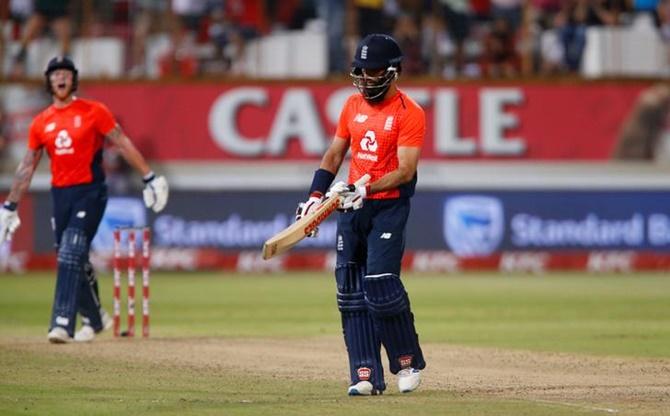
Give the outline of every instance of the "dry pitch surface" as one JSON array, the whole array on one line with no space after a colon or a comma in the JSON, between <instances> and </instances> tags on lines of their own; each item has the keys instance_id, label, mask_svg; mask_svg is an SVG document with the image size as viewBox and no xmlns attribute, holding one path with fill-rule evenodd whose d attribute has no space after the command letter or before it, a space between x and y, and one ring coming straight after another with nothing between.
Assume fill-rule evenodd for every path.
<instances>
[{"instance_id":1,"label":"dry pitch surface","mask_svg":"<svg viewBox=\"0 0 670 416\"><path fill-rule=\"evenodd\" d=\"M574 408L576 413L585 412L654 415L670 414L670 359L625 359L576 355L448 346L428 343L424 347L429 366L424 373L423 389L448 392L462 396L483 396L522 400ZM345 352L340 338L324 337L297 340L200 338L188 339L113 340L106 336L92 344L53 346L42 340L28 339L0 339L1 348L40 354L52 354L56 352L90 358L103 358L129 364L156 365L178 371L182 367L205 373L233 374L237 373L282 379L325 380L341 382L343 395L347 384ZM394 392L393 378L387 374L390 392Z\"/></svg>"}]
</instances>

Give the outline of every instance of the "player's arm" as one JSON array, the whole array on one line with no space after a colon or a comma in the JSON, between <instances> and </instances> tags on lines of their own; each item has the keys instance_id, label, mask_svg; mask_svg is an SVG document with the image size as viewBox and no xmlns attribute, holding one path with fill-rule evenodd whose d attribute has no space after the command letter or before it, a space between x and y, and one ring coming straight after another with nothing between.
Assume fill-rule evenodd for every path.
<instances>
[{"instance_id":1,"label":"player's arm","mask_svg":"<svg viewBox=\"0 0 670 416\"><path fill-rule=\"evenodd\" d=\"M402 147L398 147L397 155L399 163L398 167L381 178L369 185L369 192L370 194L384 191L396 188L401 185L410 182L415 176L421 151L421 147L400 146Z\"/></svg>"},{"instance_id":2,"label":"player's arm","mask_svg":"<svg viewBox=\"0 0 670 416\"><path fill-rule=\"evenodd\" d=\"M12 235L21 224L17 210L17 205L23 195L28 189L32 180L33 175L39 163L43 151L41 147L37 149L29 148L16 171L13 183L9 194L5 202L0 208L0 244L7 240L11 240Z\"/></svg>"},{"instance_id":3,"label":"player's arm","mask_svg":"<svg viewBox=\"0 0 670 416\"><path fill-rule=\"evenodd\" d=\"M349 141L341 137L335 136L332 141L329 147L325 153L320 164L320 168L328 171L334 175L336 175L339 170L349 148Z\"/></svg>"},{"instance_id":4,"label":"player's arm","mask_svg":"<svg viewBox=\"0 0 670 416\"><path fill-rule=\"evenodd\" d=\"M110 142L118 148L121 155L132 167L142 175L145 188L143 192L143 196L145 204L148 208L152 208L156 212L160 212L166 205L169 193L167 181L164 176L156 176L151 169L143 156L123 131L117 123L105 136Z\"/></svg>"},{"instance_id":5,"label":"player's arm","mask_svg":"<svg viewBox=\"0 0 670 416\"><path fill-rule=\"evenodd\" d=\"M106 134L106 138L117 147L123 158L137 171L144 177L150 174L151 170L148 164L142 155L132 142L123 131L117 123L112 130Z\"/></svg>"},{"instance_id":6,"label":"player's arm","mask_svg":"<svg viewBox=\"0 0 670 416\"><path fill-rule=\"evenodd\" d=\"M24 157L20 163L15 173L14 179L8 196L6 200L11 203L17 204L28 189L32 180L32 178L43 153L43 148L36 149L28 149Z\"/></svg>"},{"instance_id":7,"label":"player's arm","mask_svg":"<svg viewBox=\"0 0 670 416\"><path fill-rule=\"evenodd\" d=\"M296 222L304 216L313 211L321 204L327 191L334 179L344 159L349 147L349 141L336 135L322 158L319 168L315 171L309 191L309 197L307 201L299 203L296 212ZM307 235L314 238L317 234L318 228L316 228Z\"/></svg>"}]
</instances>

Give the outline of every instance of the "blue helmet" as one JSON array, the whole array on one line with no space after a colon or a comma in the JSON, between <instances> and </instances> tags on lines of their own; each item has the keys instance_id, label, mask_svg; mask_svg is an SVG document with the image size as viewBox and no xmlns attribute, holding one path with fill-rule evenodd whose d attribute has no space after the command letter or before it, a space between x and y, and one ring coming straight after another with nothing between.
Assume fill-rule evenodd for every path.
<instances>
[{"instance_id":1,"label":"blue helmet","mask_svg":"<svg viewBox=\"0 0 670 416\"><path fill-rule=\"evenodd\" d=\"M367 101L374 103L382 100L390 87L391 83L401 71L402 52L396 41L390 35L380 34L370 34L361 40L357 48L352 64L352 69L350 75L352 77L354 86L358 89ZM376 73L369 75L366 70L378 70L374 72L384 70L380 74Z\"/></svg>"},{"instance_id":2,"label":"blue helmet","mask_svg":"<svg viewBox=\"0 0 670 416\"><path fill-rule=\"evenodd\" d=\"M45 75L46 85L47 92L51 94L53 92L52 90L51 83L49 78L51 73L59 69L65 69L71 71L73 74L72 92L76 91L78 86L78 71L74 64L72 60L66 56L58 56L51 59L48 64L44 74Z\"/></svg>"}]
</instances>

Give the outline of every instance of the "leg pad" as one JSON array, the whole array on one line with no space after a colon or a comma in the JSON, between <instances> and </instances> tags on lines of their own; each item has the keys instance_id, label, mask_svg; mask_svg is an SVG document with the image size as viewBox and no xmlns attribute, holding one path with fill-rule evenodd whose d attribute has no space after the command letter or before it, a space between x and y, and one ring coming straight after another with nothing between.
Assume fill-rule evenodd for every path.
<instances>
[{"instance_id":1,"label":"leg pad","mask_svg":"<svg viewBox=\"0 0 670 416\"><path fill-rule=\"evenodd\" d=\"M409 299L404 287L398 275L393 273L381 273L383 274L366 275L363 281L363 287L369 310L375 324L375 328L387 352L391 371L394 375L403 368L410 367L421 369L425 368L425 363L414 324L414 318L411 312Z\"/></svg>"},{"instance_id":2,"label":"leg pad","mask_svg":"<svg viewBox=\"0 0 670 416\"><path fill-rule=\"evenodd\" d=\"M366 302L362 290L362 279L365 269L353 263L336 266L337 294L338 307L341 313L343 332L349 358L352 385L366 380L371 382L375 390L380 392L385 390L383 367L381 363L381 343L376 333L373 322L368 312Z\"/></svg>"}]
</instances>

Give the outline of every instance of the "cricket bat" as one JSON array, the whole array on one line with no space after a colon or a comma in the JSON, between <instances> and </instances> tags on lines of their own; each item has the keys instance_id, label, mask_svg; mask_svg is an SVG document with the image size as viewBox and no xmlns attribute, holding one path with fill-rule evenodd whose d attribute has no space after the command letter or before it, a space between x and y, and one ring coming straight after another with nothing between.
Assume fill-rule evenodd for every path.
<instances>
[{"instance_id":1,"label":"cricket bat","mask_svg":"<svg viewBox=\"0 0 670 416\"><path fill-rule=\"evenodd\" d=\"M315 229L335 211L340 207L342 200L341 195L333 195L323 201L316 210L303 217L266 241L263 246L262 253L262 259L267 260L281 254L289 250L303 239ZM369 174L365 174L353 184L357 187L366 184L371 178Z\"/></svg>"}]
</instances>

